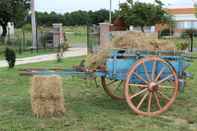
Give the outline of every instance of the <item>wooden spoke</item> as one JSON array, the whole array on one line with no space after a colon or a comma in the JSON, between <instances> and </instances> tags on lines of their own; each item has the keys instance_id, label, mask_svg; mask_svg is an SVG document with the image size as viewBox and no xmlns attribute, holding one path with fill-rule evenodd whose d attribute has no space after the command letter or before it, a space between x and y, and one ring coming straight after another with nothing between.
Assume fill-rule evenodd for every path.
<instances>
[{"instance_id":1,"label":"wooden spoke","mask_svg":"<svg viewBox=\"0 0 197 131\"><path fill-rule=\"evenodd\" d=\"M125 100L125 99L124 95L122 91L123 87L122 89L123 83L125 81L111 80L104 77L101 77L101 81L102 87L103 87L105 92L112 98L118 100Z\"/></svg>"},{"instance_id":2,"label":"wooden spoke","mask_svg":"<svg viewBox=\"0 0 197 131\"><path fill-rule=\"evenodd\" d=\"M148 81L152 81L150 79L150 77L147 70L145 63L143 61L143 65L142 63L145 73L146 76Z\"/></svg>"},{"instance_id":3,"label":"wooden spoke","mask_svg":"<svg viewBox=\"0 0 197 131\"><path fill-rule=\"evenodd\" d=\"M152 92L149 93L148 104L148 112L151 112L151 108L152 100L152 94L153 96Z\"/></svg>"},{"instance_id":4,"label":"wooden spoke","mask_svg":"<svg viewBox=\"0 0 197 131\"><path fill-rule=\"evenodd\" d=\"M129 84L129 86L136 87L147 88L148 86L149 85L139 84Z\"/></svg>"},{"instance_id":5,"label":"wooden spoke","mask_svg":"<svg viewBox=\"0 0 197 131\"><path fill-rule=\"evenodd\" d=\"M140 101L138 105L137 104L137 109L141 109L140 108L147 96L148 96L149 92L146 92L146 93Z\"/></svg>"},{"instance_id":6,"label":"wooden spoke","mask_svg":"<svg viewBox=\"0 0 197 131\"><path fill-rule=\"evenodd\" d=\"M135 72L133 74L135 75L141 80L147 84L148 84L148 81L145 80L139 75Z\"/></svg>"},{"instance_id":7,"label":"wooden spoke","mask_svg":"<svg viewBox=\"0 0 197 131\"><path fill-rule=\"evenodd\" d=\"M163 73L166 68L167 67L163 67L160 71L155 80L156 81L158 81L160 77Z\"/></svg>"},{"instance_id":8,"label":"wooden spoke","mask_svg":"<svg viewBox=\"0 0 197 131\"><path fill-rule=\"evenodd\" d=\"M170 86L164 86L162 85L158 87L161 89L174 89L176 87Z\"/></svg>"},{"instance_id":9,"label":"wooden spoke","mask_svg":"<svg viewBox=\"0 0 197 131\"><path fill-rule=\"evenodd\" d=\"M169 101L170 101L170 98L162 93L161 91L158 91L159 95L163 97L165 99Z\"/></svg>"},{"instance_id":10,"label":"wooden spoke","mask_svg":"<svg viewBox=\"0 0 197 131\"><path fill-rule=\"evenodd\" d=\"M149 89L146 88L144 89L139 92L135 94L130 96L130 99L133 99L134 97L138 96L143 93L147 91Z\"/></svg>"},{"instance_id":11,"label":"wooden spoke","mask_svg":"<svg viewBox=\"0 0 197 131\"><path fill-rule=\"evenodd\" d=\"M157 103L158 108L161 109L162 108L160 102L160 101L156 93L155 92L153 93Z\"/></svg>"},{"instance_id":12,"label":"wooden spoke","mask_svg":"<svg viewBox=\"0 0 197 131\"><path fill-rule=\"evenodd\" d=\"M153 63L152 72L152 80L156 79L155 78L156 68L156 62L158 61L154 61Z\"/></svg>"},{"instance_id":13,"label":"wooden spoke","mask_svg":"<svg viewBox=\"0 0 197 131\"><path fill-rule=\"evenodd\" d=\"M157 81L157 85L158 85L166 81L172 77L174 76L172 74L168 76L158 82Z\"/></svg>"}]
</instances>

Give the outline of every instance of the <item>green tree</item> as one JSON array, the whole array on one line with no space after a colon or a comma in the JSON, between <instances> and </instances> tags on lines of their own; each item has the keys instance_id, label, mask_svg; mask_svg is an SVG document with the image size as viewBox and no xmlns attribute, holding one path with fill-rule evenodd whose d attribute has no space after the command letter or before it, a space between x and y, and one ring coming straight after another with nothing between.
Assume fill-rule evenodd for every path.
<instances>
[{"instance_id":1,"label":"green tree","mask_svg":"<svg viewBox=\"0 0 197 131\"><path fill-rule=\"evenodd\" d=\"M62 23L66 26L84 25L91 24L97 24L101 22L104 22L109 20L109 11L104 9L100 9L102 10L94 11L82 11L80 10L72 12L68 12L64 14L59 14L55 12L48 13L46 12L36 12L36 16L38 25L41 26L50 26L54 23ZM31 21L31 19L28 19L28 23L32 22Z\"/></svg>"},{"instance_id":2,"label":"green tree","mask_svg":"<svg viewBox=\"0 0 197 131\"><path fill-rule=\"evenodd\" d=\"M159 23L165 23L170 21L171 19L171 17L167 14L163 8L162 9L163 4L160 0L156 0L155 2L156 4L149 3L137 2L134 3L132 0L127 0L127 2L120 5L120 14L125 20L128 25L138 26L140 27L142 32L144 32L144 27L147 26L151 26L155 25Z\"/></svg>"},{"instance_id":3,"label":"green tree","mask_svg":"<svg viewBox=\"0 0 197 131\"><path fill-rule=\"evenodd\" d=\"M90 19L90 23L92 24L96 24L110 20L109 19L109 11L104 9L100 9L102 10L94 11L95 12L89 11L88 15L89 13Z\"/></svg>"},{"instance_id":4,"label":"green tree","mask_svg":"<svg viewBox=\"0 0 197 131\"><path fill-rule=\"evenodd\" d=\"M68 19L70 23L70 25L85 25L90 21L88 13L85 11L78 10L80 11L75 11L70 13L69 16L71 18ZM64 20L67 21L67 19Z\"/></svg>"},{"instance_id":5,"label":"green tree","mask_svg":"<svg viewBox=\"0 0 197 131\"><path fill-rule=\"evenodd\" d=\"M19 25L24 22L24 19L26 15L27 17L29 6L30 8L30 0L0 0L0 25L2 26L3 30L2 37L5 37L7 33L7 28L6 28L9 21L13 22L17 25Z\"/></svg>"}]
</instances>

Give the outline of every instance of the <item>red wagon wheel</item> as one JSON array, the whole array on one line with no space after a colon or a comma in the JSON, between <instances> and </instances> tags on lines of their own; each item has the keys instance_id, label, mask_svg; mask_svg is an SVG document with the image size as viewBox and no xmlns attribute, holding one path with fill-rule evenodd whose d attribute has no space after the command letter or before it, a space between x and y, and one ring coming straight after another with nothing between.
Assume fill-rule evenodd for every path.
<instances>
[{"instance_id":1,"label":"red wagon wheel","mask_svg":"<svg viewBox=\"0 0 197 131\"><path fill-rule=\"evenodd\" d=\"M164 60L156 56L150 56L152 57L147 57L140 60L136 62L129 71L125 83L124 93L125 93L126 100L130 108L136 113L140 115L149 116L155 116L160 114L166 111L172 105L175 100L178 93L178 78L176 74L176 72L172 66Z\"/></svg>"},{"instance_id":2,"label":"red wagon wheel","mask_svg":"<svg viewBox=\"0 0 197 131\"><path fill-rule=\"evenodd\" d=\"M123 89L124 81L115 80L111 80L104 77L101 77L101 82L103 87L105 91L112 99L121 100L125 100Z\"/></svg>"}]
</instances>

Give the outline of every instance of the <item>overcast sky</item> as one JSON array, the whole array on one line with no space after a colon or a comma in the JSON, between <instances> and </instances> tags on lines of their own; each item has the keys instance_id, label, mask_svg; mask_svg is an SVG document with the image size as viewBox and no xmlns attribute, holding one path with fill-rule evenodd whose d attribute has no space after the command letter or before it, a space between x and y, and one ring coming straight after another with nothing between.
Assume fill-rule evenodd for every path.
<instances>
[{"instance_id":1,"label":"overcast sky","mask_svg":"<svg viewBox=\"0 0 197 131\"><path fill-rule=\"evenodd\" d=\"M68 12L79 10L94 10L105 9L109 9L109 1L111 0L35 0L36 8L37 11L45 11L49 12L54 11L59 13L63 13ZM166 5L166 6L171 8L184 7L193 7L193 1L197 1L197 0L162 0ZM118 9L119 2L123 2L127 0L112 0L112 8L114 9ZM155 0L138 0L141 1L152 2Z\"/></svg>"}]
</instances>

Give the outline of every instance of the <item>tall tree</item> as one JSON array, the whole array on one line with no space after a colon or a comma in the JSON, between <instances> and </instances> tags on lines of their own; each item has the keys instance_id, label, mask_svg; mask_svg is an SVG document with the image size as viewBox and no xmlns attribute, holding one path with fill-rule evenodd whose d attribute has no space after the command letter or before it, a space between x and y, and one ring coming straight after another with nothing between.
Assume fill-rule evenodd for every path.
<instances>
[{"instance_id":1,"label":"tall tree","mask_svg":"<svg viewBox=\"0 0 197 131\"><path fill-rule=\"evenodd\" d=\"M96 24L110 20L109 19L109 11L105 9L102 9L94 12L90 11L89 13L90 19L91 20L90 23L92 24Z\"/></svg>"},{"instance_id":2,"label":"tall tree","mask_svg":"<svg viewBox=\"0 0 197 131\"><path fill-rule=\"evenodd\" d=\"M23 21L24 23L24 19L27 14L28 14L28 10L30 6L30 0L0 0L0 25L2 26L3 30L2 37L5 37L7 33L7 25L9 21L13 22L17 25L20 25Z\"/></svg>"},{"instance_id":3,"label":"tall tree","mask_svg":"<svg viewBox=\"0 0 197 131\"><path fill-rule=\"evenodd\" d=\"M68 12L62 15L55 12L48 13L46 12L36 12L37 21L38 25L43 26L50 26L54 23L58 23L56 22L62 23L66 26L84 25L91 24L97 24L101 22L104 22L109 20L109 11L104 9L100 9L102 10L94 11L84 11L80 10L72 12ZM27 21L30 23L30 20ZM115 15L118 14L117 12ZM114 13L113 14L114 16Z\"/></svg>"},{"instance_id":4,"label":"tall tree","mask_svg":"<svg viewBox=\"0 0 197 131\"><path fill-rule=\"evenodd\" d=\"M160 0L156 0L155 2L156 4L147 3L139 2L135 2L135 3L131 0L127 0L127 2L120 5L120 15L123 16L123 17L128 25L138 26L141 27L141 31L144 32L144 27L146 26L150 26L155 25L159 23L165 23L171 20L170 16L165 12L166 11L162 8L163 4Z\"/></svg>"}]
</instances>

